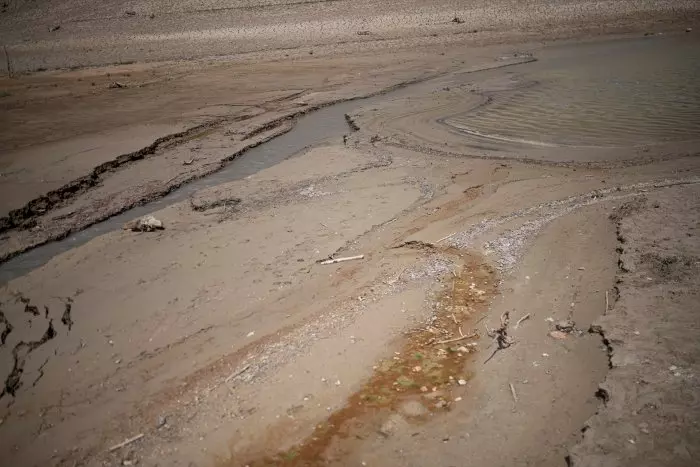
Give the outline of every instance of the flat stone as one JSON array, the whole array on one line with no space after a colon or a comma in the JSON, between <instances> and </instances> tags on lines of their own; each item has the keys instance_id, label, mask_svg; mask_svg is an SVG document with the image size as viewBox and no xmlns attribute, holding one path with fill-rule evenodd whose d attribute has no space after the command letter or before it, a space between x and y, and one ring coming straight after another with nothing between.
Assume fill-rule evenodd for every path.
<instances>
[{"instance_id":1,"label":"flat stone","mask_svg":"<svg viewBox=\"0 0 700 467\"><path fill-rule=\"evenodd\" d=\"M408 417L417 417L425 415L428 413L428 409L422 404L416 400L410 400L405 402L400 405L399 410L402 414Z\"/></svg>"},{"instance_id":2,"label":"flat stone","mask_svg":"<svg viewBox=\"0 0 700 467\"><path fill-rule=\"evenodd\" d=\"M398 414L391 414L388 418L382 425L379 430L379 434L387 438L391 436L404 427L408 426L408 424L402 416Z\"/></svg>"}]
</instances>

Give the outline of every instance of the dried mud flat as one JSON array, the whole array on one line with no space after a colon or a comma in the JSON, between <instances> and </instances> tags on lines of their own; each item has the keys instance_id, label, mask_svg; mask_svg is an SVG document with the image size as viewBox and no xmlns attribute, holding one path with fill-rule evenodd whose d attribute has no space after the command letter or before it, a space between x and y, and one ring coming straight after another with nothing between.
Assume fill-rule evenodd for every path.
<instances>
[{"instance_id":1,"label":"dried mud flat","mask_svg":"<svg viewBox=\"0 0 700 467\"><path fill-rule=\"evenodd\" d=\"M698 191L700 186L700 89L694 79L699 63L695 5L626 2L604 5L547 3L552 25L546 32L533 11L504 14L480 4L444 15L423 9L398 29L394 21L408 4L374 5L341 25L332 38L297 35L298 24L312 29L332 22L334 6L327 2L314 14L306 4L195 7L191 21L275 11L289 50L271 42L267 50L211 61L139 63L36 73L6 81L2 120L18 129L2 135L2 236L0 273L8 280L0 290L0 454L7 465L291 465L472 466L695 465L699 456L697 350ZM121 3L95 7L92 31L67 2L61 22L58 61L74 56L90 30L99 44L110 30L125 32L117 42L164 40L160 59L178 50L181 11L162 21L155 2L123 17ZM247 37L263 38L275 20L261 15L238 33L236 46L249 53ZM122 221L150 211L166 228L149 232L121 230ZM32 43L13 48L30 63L45 55L44 26ZM632 36L540 43L580 35L633 31ZM210 54L219 52L215 27L205 35ZM154 36L142 37L145 19L152 6ZM16 10L18 25L43 10ZM86 64L113 60L87 50ZM369 95L376 97L334 107L332 103ZM127 210L173 192L159 202ZM232 32L218 25L221 38Z\"/></svg>"}]
</instances>

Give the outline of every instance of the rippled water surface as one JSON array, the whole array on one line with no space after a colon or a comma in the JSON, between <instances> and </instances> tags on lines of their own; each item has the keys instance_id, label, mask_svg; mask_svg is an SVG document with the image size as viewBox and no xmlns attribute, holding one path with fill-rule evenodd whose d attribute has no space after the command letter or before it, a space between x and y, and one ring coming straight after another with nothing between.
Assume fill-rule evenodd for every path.
<instances>
[{"instance_id":1,"label":"rippled water surface","mask_svg":"<svg viewBox=\"0 0 700 467\"><path fill-rule=\"evenodd\" d=\"M445 123L465 132L510 141L520 141L543 145L594 146L627 146L700 139L700 49L695 41L650 38L636 43L615 44L607 48L591 45L574 47L570 56L551 61L535 63L521 67L522 79L531 84L515 91L495 93L490 103L476 110L445 119Z\"/></svg>"}]
</instances>

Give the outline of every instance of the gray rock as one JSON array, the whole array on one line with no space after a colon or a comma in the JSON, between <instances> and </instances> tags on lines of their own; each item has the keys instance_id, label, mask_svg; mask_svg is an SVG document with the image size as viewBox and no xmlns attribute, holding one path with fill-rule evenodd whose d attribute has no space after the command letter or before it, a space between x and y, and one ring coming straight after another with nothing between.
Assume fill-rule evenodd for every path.
<instances>
[{"instance_id":1,"label":"gray rock","mask_svg":"<svg viewBox=\"0 0 700 467\"><path fill-rule=\"evenodd\" d=\"M148 215L143 217L127 223L125 224L124 229L128 230L144 232L151 232L157 230L163 230L164 226L162 222L151 215Z\"/></svg>"},{"instance_id":2,"label":"gray rock","mask_svg":"<svg viewBox=\"0 0 700 467\"><path fill-rule=\"evenodd\" d=\"M562 320L557 322L555 326L557 330L568 333L573 331L575 328L575 322L571 320Z\"/></svg>"},{"instance_id":3,"label":"gray rock","mask_svg":"<svg viewBox=\"0 0 700 467\"><path fill-rule=\"evenodd\" d=\"M166 417L161 415L161 416L158 417L156 428L160 428L166 425L167 421L167 419Z\"/></svg>"}]
</instances>

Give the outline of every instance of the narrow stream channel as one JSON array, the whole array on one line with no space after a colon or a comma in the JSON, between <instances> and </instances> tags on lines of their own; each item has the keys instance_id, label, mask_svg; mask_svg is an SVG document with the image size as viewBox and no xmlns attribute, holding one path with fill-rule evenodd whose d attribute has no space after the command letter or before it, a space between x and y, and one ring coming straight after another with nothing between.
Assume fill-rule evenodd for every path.
<instances>
[{"instance_id":1,"label":"narrow stream channel","mask_svg":"<svg viewBox=\"0 0 700 467\"><path fill-rule=\"evenodd\" d=\"M577 44L560 44L541 51L549 57L537 62L515 55L481 63L473 68L408 85L380 95L343 102L319 109L299 118L292 130L246 152L217 172L184 185L162 198L127 211L60 240L38 247L19 255L0 265L0 285L40 267L56 255L84 244L94 238L120 228L128 221L185 200L199 190L243 178L281 162L325 141L342 142L342 136L352 131L344 117L363 107L372 107L390 99L424 95L452 79L471 81L473 76L456 77L476 72L516 65L518 72L525 74L538 83L538 87L515 95L472 114L453 115L447 124L458 129L462 127L497 136L539 141L548 138L555 144L611 144L632 145L657 141L700 139L700 86L695 78L700 70L700 55L697 40L686 35L674 38L654 39L638 38Z\"/></svg>"},{"instance_id":2,"label":"narrow stream channel","mask_svg":"<svg viewBox=\"0 0 700 467\"><path fill-rule=\"evenodd\" d=\"M144 205L138 206L70 235L64 239L48 243L21 254L0 265L0 284L6 283L43 265L56 255L82 245L99 236L121 228L128 221L160 210L168 206L185 200L198 191L202 189L241 179L277 164L300 153L305 149L330 140L342 141L342 136L353 131L345 119L345 114L351 113L361 107L374 105L385 99L399 97L410 94L413 84L380 95L343 102L319 109L301 117L296 122L294 128L290 131L247 151L220 170L204 177L185 184L161 198Z\"/></svg>"}]
</instances>

